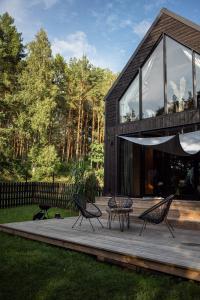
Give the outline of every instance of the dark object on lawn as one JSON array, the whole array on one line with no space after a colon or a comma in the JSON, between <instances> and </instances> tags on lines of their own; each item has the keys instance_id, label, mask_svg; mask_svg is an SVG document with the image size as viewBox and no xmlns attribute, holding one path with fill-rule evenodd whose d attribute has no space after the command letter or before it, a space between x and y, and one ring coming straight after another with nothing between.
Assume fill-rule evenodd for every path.
<instances>
[{"instance_id":1,"label":"dark object on lawn","mask_svg":"<svg viewBox=\"0 0 200 300\"><path fill-rule=\"evenodd\" d=\"M91 222L92 217L93 219L95 218L98 220L102 227L103 229L103 225L99 219L102 215L102 213L100 209L93 203L89 201L83 196L78 194L74 194L73 197L75 203L80 213L79 217L77 219L73 225L72 227L73 229L80 218L81 218L81 220L79 224L81 227L83 218L88 219L93 230L94 232L95 230ZM89 204L89 208L87 208L87 204Z\"/></svg>"},{"instance_id":2,"label":"dark object on lawn","mask_svg":"<svg viewBox=\"0 0 200 300\"><path fill-rule=\"evenodd\" d=\"M48 213L48 211L51 207L52 206L40 204L39 207L42 212L44 212L46 218L49 218Z\"/></svg>"},{"instance_id":3,"label":"dark object on lawn","mask_svg":"<svg viewBox=\"0 0 200 300\"><path fill-rule=\"evenodd\" d=\"M63 219L60 214L61 213L55 213L55 218L58 219Z\"/></svg>"},{"instance_id":4,"label":"dark object on lawn","mask_svg":"<svg viewBox=\"0 0 200 300\"><path fill-rule=\"evenodd\" d=\"M140 232L140 236L146 227L147 222L154 224L159 224L163 222L165 223L173 238L175 237L173 233L174 229L170 223L167 219L167 217L173 198L174 200L174 195L171 195L161 201L157 204L148 209L139 216L139 218L143 220L144 222Z\"/></svg>"},{"instance_id":5,"label":"dark object on lawn","mask_svg":"<svg viewBox=\"0 0 200 300\"><path fill-rule=\"evenodd\" d=\"M33 220L42 220L46 219L44 212L40 211L33 216Z\"/></svg>"},{"instance_id":6,"label":"dark object on lawn","mask_svg":"<svg viewBox=\"0 0 200 300\"><path fill-rule=\"evenodd\" d=\"M43 205L41 204L39 205L40 211L33 216L33 220L43 220L49 218L48 214L48 210L52 207L48 205Z\"/></svg>"}]
</instances>

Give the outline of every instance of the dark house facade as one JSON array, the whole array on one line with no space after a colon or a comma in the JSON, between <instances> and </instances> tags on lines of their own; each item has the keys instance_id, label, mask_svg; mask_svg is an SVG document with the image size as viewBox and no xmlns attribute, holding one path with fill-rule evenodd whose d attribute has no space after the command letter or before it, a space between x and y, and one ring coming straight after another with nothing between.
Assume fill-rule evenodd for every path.
<instances>
[{"instance_id":1,"label":"dark house facade","mask_svg":"<svg viewBox=\"0 0 200 300\"><path fill-rule=\"evenodd\" d=\"M159 138L188 133L195 133L197 140L200 133L200 26L165 9L162 9L129 61L108 93L105 100L106 109L105 128L105 195L126 195L134 197L141 197L156 196L173 192L181 199L200 199L200 154L198 150L195 155L181 155L177 152L165 150L172 147L167 145L160 150L137 143L132 143L122 137L145 138ZM199 143L196 148L200 147Z\"/></svg>"}]
</instances>

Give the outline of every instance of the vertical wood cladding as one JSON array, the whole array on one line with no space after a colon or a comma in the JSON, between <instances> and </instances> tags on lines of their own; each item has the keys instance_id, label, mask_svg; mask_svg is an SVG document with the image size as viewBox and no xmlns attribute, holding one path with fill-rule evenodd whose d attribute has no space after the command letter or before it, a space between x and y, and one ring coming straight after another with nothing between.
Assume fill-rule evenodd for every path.
<instances>
[{"instance_id":1,"label":"vertical wood cladding","mask_svg":"<svg viewBox=\"0 0 200 300\"><path fill-rule=\"evenodd\" d=\"M200 123L200 109L165 115L151 118L129 123L122 124L118 124L118 103L121 97L137 73L139 69L151 52L155 44L164 32L173 38L191 48L200 54L200 31L169 15L162 12L162 14L148 35L143 42L135 55L129 63L120 79L110 93L106 100L106 110L105 151L105 193L114 193L116 188L115 185L117 173L117 158L116 139L116 135L152 130L162 128L166 128L188 124Z\"/></svg>"}]
</instances>

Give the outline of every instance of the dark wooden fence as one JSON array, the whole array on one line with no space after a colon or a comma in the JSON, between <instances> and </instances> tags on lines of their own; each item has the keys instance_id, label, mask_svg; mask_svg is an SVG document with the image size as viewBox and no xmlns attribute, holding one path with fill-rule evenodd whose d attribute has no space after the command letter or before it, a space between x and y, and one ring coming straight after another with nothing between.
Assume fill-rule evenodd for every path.
<instances>
[{"instance_id":1,"label":"dark wooden fence","mask_svg":"<svg viewBox=\"0 0 200 300\"><path fill-rule=\"evenodd\" d=\"M28 183L21 182L13 183L15 182L8 183L0 182L0 208L13 207L20 205L25 205L32 204L34 201L34 193L35 183L32 182Z\"/></svg>"},{"instance_id":2,"label":"dark wooden fence","mask_svg":"<svg viewBox=\"0 0 200 300\"><path fill-rule=\"evenodd\" d=\"M72 209L74 208L73 197L74 192L75 194L76 189L75 185L71 184L72 185L61 183L57 183L35 182L18 182L16 183L12 182L10 183L0 182L0 208L14 207L20 205L39 204L45 204L56 207L60 207ZM101 189L96 191L96 195L101 195Z\"/></svg>"}]
</instances>

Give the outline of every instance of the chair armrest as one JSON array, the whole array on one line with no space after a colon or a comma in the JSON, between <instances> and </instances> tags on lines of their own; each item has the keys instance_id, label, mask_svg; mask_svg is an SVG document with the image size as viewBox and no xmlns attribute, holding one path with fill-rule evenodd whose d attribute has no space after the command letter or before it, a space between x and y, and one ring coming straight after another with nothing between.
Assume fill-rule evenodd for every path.
<instances>
[{"instance_id":1,"label":"chair armrest","mask_svg":"<svg viewBox=\"0 0 200 300\"><path fill-rule=\"evenodd\" d=\"M165 203L174 198L174 195L170 195L170 196L162 200L158 203L148 209L142 213L139 217L139 218L144 217L144 216L158 208Z\"/></svg>"}]
</instances>

